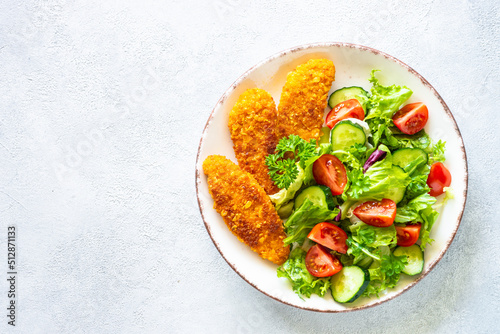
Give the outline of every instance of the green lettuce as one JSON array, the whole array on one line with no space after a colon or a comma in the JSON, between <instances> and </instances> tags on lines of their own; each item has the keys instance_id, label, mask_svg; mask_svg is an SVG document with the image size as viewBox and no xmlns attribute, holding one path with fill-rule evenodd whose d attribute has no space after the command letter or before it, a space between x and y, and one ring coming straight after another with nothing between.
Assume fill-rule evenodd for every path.
<instances>
[{"instance_id":1,"label":"green lettuce","mask_svg":"<svg viewBox=\"0 0 500 334\"><path fill-rule=\"evenodd\" d=\"M400 278L400 274L408 262L406 256L395 256L388 247L383 246L379 248L380 260L374 260L374 261L368 270L370 277L370 281L363 295L365 296L376 295L388 288L392 288L395 287Z\"/></svg>"},{"instance_id":2,"label":"green lettuce","mask_svg":"<svg viewBox=\"0 0 500 334\"><path fill-rule=\"evenodd\" d=\"M402 105L405 102L411 97L412 91L405 86L403 87L397 85L383 86L379 83L379 80L375 77L375 73L379 70L371 70L371 78L368 80L372 83L371 96L369 100L370 110L364 121L375 118L387 118L391 119L394 114Z\"/></svg>"},{"instance_id":3,"label":"green lettuce","mask_svg":"<svg viewBox=\"0 0 500 334\"><path fill-rule=\"evenodd\" d=\"M404 188L410 183L411 179L409 175L398 167L393 166L392 161L392 156L388 148L381 144L378 149L386 151L387 155L385 159L377 162L368 169L365 174L355 173L350 173L350 182L349 189L343 193L343 199L347 202L353 202L364 199L381 200L384 198L392 199L392 194L396 189ZM355 189L357 191L352 191L351 189Z\"/></svg>"},{"instance_id":4,"label":"green lettuce","mask_svg":"<svg viewBox=\"0 0 500 334\"><path fill-rule=\"evenodd\" d=\"M387 120L388 126L384 130L381 137L380 142L384 144L389 147L392 151L403 148L418 148L422 149L428 153L431 148L431 140L424 129L413 135L409 135L403 134L400 130L393 126L391 120Z\"/></svg>"},{"instance_id":5,"label":"green lettuce","mask_svg":"<svg viewBox=\"0 0 500 334\"><path fill-rule=\"evenodd\" d=\"M436 198L426 193L411 200L407 204L402 207L398 207L396 217L394 221L398 223L415 222L423 222L423 221L420 215L421 212L436 203Z\"/></svg>"},{"instance_id":6,"label":"green lettuce","mask_svg":"<svg viewBox=\"0 0 500 334\"><path fill-rule=\"evenodd\" d=\"M317 206L313 202L306 198L300 207L293 212L284 224L287 236L284 240L285 245L287 245L295 242L302 243L307 236L307 235L315 225L321 222L334 220L339 212L339 209L330 210Z\"/></svg>"},{"instance_id":7,"label":"green lettuce","mask_svg":"<svg viewBox=\"0 0 500 334\"><path fill-rule=\"evenodd\" d=\"M293 290L302 298L302 296L309 298L313 293L323 297L330 287L330 278L316 278L310 274L306 267L305 262L306 251L299 247L292 250L287 261L277 269L277 277L286 277L291 282Z\"/></svg>"},{"instance_id":8,"label":"green lettuce","mask_svg":"<svg viewBox=\"0 0 500 334\"><path fill-rule=\"evenodd\" d=\"M368 80L372 83L371 96L369 100L369 112L365 119L369 126L372 134L373 145L377 146L381 140L388 136L391 137L390 128L392 125L392 117L395 113L411 96L412 92L409 88L396 85L386 86L382 86L375 76L376 70L372 70L370 79Z\"/></svg>"},{"instance_id":9,"label":"green lettuce","mask_svg":"<svg viewBox=\"0 0 500 334\"><path fill-rule=\"evenodd\" d=\"M432 147L432 152L429 163L431 164L435 162L444 162L445 160L444 151L445 153L445 144L447 143L440 140Z\"/></svg>"},{"instance_id":10,"label":"green lettuce","mask_svg":"<svg viewBox=\"0 0 500 334\"><path fill-rule=\"evenodd\" d=\"M349 247L347 253L349 255L354 256L353 264L356 264L368 257L370 257L376 260L381 260L379 253L378 248L386 246L391 247L395 247L397 240L397 233L395 227L392 225L388 227L377 227L371 226L357 219L353 224L347 227L351 233L348 238L347 243Z\"/></svg>"},{"instance_id":11,"label":"green lettuce","mask_svg":"<svg viewBox=\"0 0 500 334\"><path fill-rule=\"evenodd\" d=\"M395 222L400 223L405 223L409 222L418 223L422 223L422 226L420 234L421 245L420 246L423 251L428 243L429 244L433 241L430 237L430 231L436 220L439 215L437 211L433 209L432 205L436 203L436 198L426 193L416 197L408 202L406 205L397 208Z\"/></svg>"},{"instance_id":12,"label":"green lettuce","mask_svg":"<svg viewBox=\"0 0 500 334\"><path fill-rule=\"evenodd\" d=\"M418 174L412 177L411 180L406 189L405 195L402 202L406 202L411 200L421 195L428 193L430 189L427 184L428 173L428 171L424 174Z\"/></svg>"}]
</instances>

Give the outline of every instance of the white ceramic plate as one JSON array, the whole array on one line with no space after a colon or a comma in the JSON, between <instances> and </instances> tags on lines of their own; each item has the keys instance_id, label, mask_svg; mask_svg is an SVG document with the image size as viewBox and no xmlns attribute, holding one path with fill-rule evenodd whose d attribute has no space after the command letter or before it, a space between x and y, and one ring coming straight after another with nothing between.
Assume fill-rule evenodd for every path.
<instances>
[{"instance_id":1,"label":"white ceramic plate","mask_svg":"<svg viewBox=\"0 0 500 334\"><path fill-rule=\"evenodd\" d=\"M462 139L455 121L449 109L437 92L425 79L407 65L393 57L379 51L367 47L344 43L323 43L302 46L281 52L261 62L244 73L222 96L210 115L203 133L199 147L196 165L196 187L200 210L208 232L218 250L231 267L246 281L264 294L286 304L305 309L323 312L343 312L361 309L373 306L396 297L414 285L431 271L442 257L452 241L459 226L465 205L467 189L467 167L466 156ZM455 193L455 198L447 203L432 230L431 237L436 240L425 250L425 265L423 273L413 278L403 275L397 287L389 290L378 298L361 298L349 305L336 303L328 293L325 299L315 295L308 299L302 300L292 291L290 283L284 278L278 278L276 272L277 265L262 259L248 247L242 243L229 231L221 217L213 208L213 201L208 191L206 177L203 173L202 164L206 157L212 154L223 155L236 162L229 130L227 125L229 113L240 94L247 89L257 87L269 91L278 106L282 88L286 80L287 73L310 58L328 58L334 62L336 69L336 78L330 92L342 87L356 85L369 90L371 86L368 80L372 69L382 70L377 75L383 85L394 84L405 85L413 91L412 97L408 102L422 101L428 106L430 117L425 129L434 140L442 139L446 141L446 164L452 175L452 187Z\"/></svg>"}]
</instances>

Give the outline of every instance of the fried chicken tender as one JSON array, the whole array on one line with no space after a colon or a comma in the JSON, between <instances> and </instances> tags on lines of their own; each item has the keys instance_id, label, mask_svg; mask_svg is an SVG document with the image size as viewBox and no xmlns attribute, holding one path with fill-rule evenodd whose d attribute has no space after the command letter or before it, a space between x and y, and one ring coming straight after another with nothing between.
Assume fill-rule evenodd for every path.
<instances>
[{"instance_id":1,"label":"fried chicken tender","mask_svg":"<svg viewBox=\"0 0 500 334\"><path fill-rule=\"evenodd\" d=\"M324 110L326 106L328 94L335 76L335 67L332 61L325 59L311 59L307 63L300 65L293 71L287 75L287 80L283 88L278 109L278 139L294 134L308 141L311 139L319 140L321 133L321 129L323 122Z\"/></svg>"},{"instance_id":2,"label":"fried chicken tender","mask_svg":"<svg viewBox=\"0 0 500 334\"><path fill-rule=\"evenodd\" d=\"M235 236L263 258L280 265L287 260L289 253L289 247L284 245L283 241L286 236L282 222L265 191L257 182L254 177L223 156L217 155L210 155L203 163L203 169L208 179L209 192L214 200L214 208L222 217L228 227Z\"/></svg>"},{"instance_id":3,"label":"fried chicken tender","mask_svg":"<svg viewBox=\"0 0 500 334\"><path fill-rule=\"evenodd\" d=\"M267 194L271 195L279 191L278 187L274 183L269 176L268 172L268 168L265 162L266 155L274 153L278 141L275 130L277 121L277 112L275 103L271 95L264 90L255 88L256 89L250 89L241 94L238 100L229 114L229 120L228 124L234 146L234 151L240 167L254 176L258 183L263 187Z\"/></svg>"}]
</instances>

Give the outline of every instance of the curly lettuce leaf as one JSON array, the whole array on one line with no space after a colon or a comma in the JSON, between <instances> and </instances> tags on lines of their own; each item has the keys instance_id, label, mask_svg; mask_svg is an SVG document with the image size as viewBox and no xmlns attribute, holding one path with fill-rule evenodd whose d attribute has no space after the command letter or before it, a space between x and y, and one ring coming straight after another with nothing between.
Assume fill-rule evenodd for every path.
<instances>
[{"instance_id":1,"label":"curly lettuce leaf","mask_svg":"<svg viewBox=\"0 0 500 334\"><path fill-rule=\"evenodd\" d=\"M330 282L329 278L316 278L310 274L306 267L305 262L306 251L299 247L297 247L291 252L287 261L277 269L277 276L286 278L291 282L293 290L302 298L303 296L309 298L313 293L323 297L330 287Z\"/></svg>"},{"instance_id":2,"label":"curly lettuce leaf","mask_svg":"<svg viewBox=\"0 0 500 334\"><path fill-rule=\"evenodd\" d=\"M352 239L366 247L374 249L383 246L395 246L397 240L396 235L397 235L395 227L392 225L388 227L377 227L369 225L357 219L356 223L349 226L349 229L352 234Z\"/></svg>"},{"instance_id":3,"label":"curly lettuce leaf","mask_svg":"<svg viewBox=\"0 0 500 334\"><path fill-rule=\"evenodd\" d=\"M369 101L371 108L365 120L376 118L391 118L394 114L402 105L405 102L411 97L412 91L405 86L402 87L397 85L385 86L381 85L375 75L378 70L371 70L371 78L368 80L372 83L371 94Z\"/></svg>"},{"instance_id":4,"label":"curly lettuce leaf","mask_svg":"<svg viewBox=\"0 0 500 334\"><path fill-rule=\"evenodd\" d=\"M391 137L390 128L392 125L392 117L395 113L411 96L412 92L409 88L396 85L386 86L382 86L375 76L376 70L372 70L370 79L368 80L372 83L371 96L369 100L369 111L365 119L369 126L373 136L372 138L374 146L377 146L381 140L388 136Z\"/></svg>"},{"instance_id":5,"label":"curly lettuce leaf","mask_svg":"<svg viewBox=\"0 0 500 334\"><path fill-rule=\"evenodd\" d=\"M397 208L395 222L400 223L414 222L415 223L422 223L422 226L420 234L421 245L420 246L423 251L428 243L429 245L433 241L430 237L430 231L436 220L439 215L437 211L433 209L432 205L436 203L436 198L431 196L427 192L409 201L406 205Z\"/></svg>"},{"instance_id":6,"label":"curly lettuce leaf","mask_svg":"<svg viewBox=\"0 0 500 334\"><path fill-rule=\"evenodd\" d=\"M395 287L400 278L400 274L408 262L406 256L396 256L390 251L388 247L380 247L379 249L381 256L381 260L375 260L368 270L370 275L370 281L367 288L363 294L364 296L377 295L386 289Z\"/></svg>"},{"instance_id":7,"label":"curly lettuce leaf","mask_svg":"<svg viewBox=\"0 0 500 334\"><path fill-rule=\"evenodd\" d=\"M432 151L432 153L430 158L429 161L430 164L437 162L444 162L445 160L445 155L444 157L445 149L445 144L447 143L440 140L433 146Z\"/></svg>"},{"instance_id":8,"label":"curly lettuce leaf","mask_svg":"<svg viewBox=\"0 0 500 334\"><path fill-rule=\"evenodd\" d=\"M405 205L397 208L395 222L399 223L414 222L423 222L423 221L420 215L421 212L436 203L436 198L426 193L415 198L410 201Z\"/></svg>"},{"instance_id":9,"label":"curly lettuce leaf","mask_svg":"<svg viewBox=\"0 0 500 334\"><path fill-rule=\"evenodd\" d=\"M353 263L356 264L368 256L376 260L382 260L378 254L378 247L392 247L396 245L397 239L397 233L395 227L392 225L388 227L377 227L371 226L359 220L355 220L348 228L351 233L348 237L347 243L349 247L347 253L349 255L354 256Z\"/></svg>"}]
</instances>

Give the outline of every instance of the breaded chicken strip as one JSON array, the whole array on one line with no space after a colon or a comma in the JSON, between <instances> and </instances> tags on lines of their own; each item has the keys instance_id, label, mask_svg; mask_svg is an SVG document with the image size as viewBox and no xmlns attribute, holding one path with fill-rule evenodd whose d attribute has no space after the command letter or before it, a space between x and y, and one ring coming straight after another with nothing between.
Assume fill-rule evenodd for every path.
<instances>
[{"instance_id":1,"label":"breaded chicken strip","mask_svg":"<svg viewBox=\"0 0 500 334\"><path fill-rule=\"evenodd\" d=\"M210 155L203 163L203 169L208 179L209 192L214 200L214 208L220 214L230 230L241 241L249 246L263 258L280 265L287 260L289 253L289 247L284 245L283 241L286 236L284 230L282 222L268 196L252 175L241 169L231 161L221 155Z\"/></svg>"},{"instance_id":2,"label":"breaded chicken strip","mask_svg":"<svg viewBox=\"0 0 500 334\"><path fill-rule=\"evenodd\" d=\"M229 127L236 157L241 168L254 176L257 181L269 195L276 193L279 189L270 178L268 172L268 168L265 163L265 157L269 154L273 154L277 143L277 137L275 131L277 120L277 113L276 106L273 99L269 93L261 89L250 89L241 94L238 100L229 114Z\"/></svg>"},{"instance_id":3,"label":"breaded chicken strip","mask_svg":"<svg viewBox=\"0 0 500 334\"><path fill-rule=\"evenodd\" d=\"M323 122L324 110L326 106L328 94L335 76L335 67L332 61L325 59L311 59L307 63L300 65L293 71L287 75L287 80L283 88L278 109L278 139L294 134L308 141L311 139L319 140Z\"/></svg>"}]
</instances>

